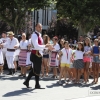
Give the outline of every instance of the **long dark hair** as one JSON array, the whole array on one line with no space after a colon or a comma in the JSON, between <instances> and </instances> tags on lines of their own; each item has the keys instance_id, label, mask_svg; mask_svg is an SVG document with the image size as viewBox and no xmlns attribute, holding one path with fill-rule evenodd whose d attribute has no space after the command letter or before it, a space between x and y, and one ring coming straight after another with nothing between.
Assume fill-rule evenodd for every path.
<instances>
[{"instance_id":1,"label":"long dark hair","mask_svg":"<svg viewBox=\"0 0 100 100\"><path fill-rule=\"evenodd\" d=\"M83 53L84 51L84 46L83 42L78 42L79 45L80 43L82 47L81 50ZM79 50L79 48L76 49Z\"/></svg>"}]
</instances>

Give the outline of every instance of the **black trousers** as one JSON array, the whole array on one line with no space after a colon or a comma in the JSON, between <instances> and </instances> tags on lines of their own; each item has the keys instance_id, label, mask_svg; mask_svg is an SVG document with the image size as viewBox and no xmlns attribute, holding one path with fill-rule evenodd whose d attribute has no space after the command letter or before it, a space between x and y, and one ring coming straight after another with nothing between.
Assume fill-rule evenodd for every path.
<instances>
[{"instance_id":1,"label":"black trousers","mask_svg":"<svg viewBox=\"0 0 100 100\"><path fill-rule=\"evenodd\" d=\"M27 77L26 81L28 84L32 76L35 76L35 83L36 81L35 86L39 86L39 77L41 69L42 59L42 57L39 57L34 54L31 53L30 58L31 62L32 60L33 66L33 67L29 73L28 77Z\"/></svg>"}]
</instances>

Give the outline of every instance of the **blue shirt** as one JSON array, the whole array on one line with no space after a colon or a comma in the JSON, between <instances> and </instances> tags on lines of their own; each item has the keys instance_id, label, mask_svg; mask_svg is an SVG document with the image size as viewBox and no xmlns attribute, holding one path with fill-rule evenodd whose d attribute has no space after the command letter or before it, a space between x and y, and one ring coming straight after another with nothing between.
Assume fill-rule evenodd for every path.
<instances>
[{"instance_id":1,"label":"blue shirt","mask_svg":"<svg viewBox=\"0 0 100 100\"><path fill-rule=\"evenodd\" d=\"M99 50L99 46L93 46L93 53L95 54L99 54L100 53Z\"/></svg>"}]
</instances>

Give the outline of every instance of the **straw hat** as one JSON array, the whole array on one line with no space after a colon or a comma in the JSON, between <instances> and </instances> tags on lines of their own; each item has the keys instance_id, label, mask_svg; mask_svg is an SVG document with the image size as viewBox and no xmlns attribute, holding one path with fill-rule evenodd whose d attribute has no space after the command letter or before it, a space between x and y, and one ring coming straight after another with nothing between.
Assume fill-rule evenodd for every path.
<instances>
[{"instance_id":1,"label":"straw hat","mask_svg":"<svg viewBox=\"0 0 100 100\"><path fill-rule=\"evenodd\" d=\"M9 37L9 35L13 35L15 34L11 31L7 32Z\"/></svg>"}]
</instances>

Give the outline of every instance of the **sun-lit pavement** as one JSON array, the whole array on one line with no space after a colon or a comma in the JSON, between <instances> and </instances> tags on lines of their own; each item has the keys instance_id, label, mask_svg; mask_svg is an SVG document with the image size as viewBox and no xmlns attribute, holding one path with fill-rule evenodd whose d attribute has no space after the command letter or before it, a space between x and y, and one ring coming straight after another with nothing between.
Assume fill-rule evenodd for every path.
<instances>
[{"instance_id":1,"label":"sun-lit pavement","mask_svg":"<svg viewBox=\"0 0 100 100\"><path fill-rule=\"evenodd\" d=\"M33 88L28 89L23 85L24 79L25 78L19 77L18 76L19 73L18 73L14 76L7 76L6 73L2 76L0 76L0 100L100 100L100 96L99 98L100 92L100 80L99 83L96 85L91 85L92 79L90 79L88 84L87 85L81 84L73 84L71 83L61 86L58 84L58 80L54 80L50 78L47 78L41 79L40 83L42 87L46 88L45 89L37 90L34 89L35 84L34 80L34 76L30 82L30 86ZM95 95L95 90L96 92L97 90L98 94L96 93ZM93 92L94 94L92 94Z\"/></svg>"}]
</instances>

